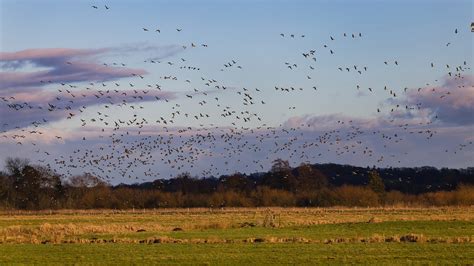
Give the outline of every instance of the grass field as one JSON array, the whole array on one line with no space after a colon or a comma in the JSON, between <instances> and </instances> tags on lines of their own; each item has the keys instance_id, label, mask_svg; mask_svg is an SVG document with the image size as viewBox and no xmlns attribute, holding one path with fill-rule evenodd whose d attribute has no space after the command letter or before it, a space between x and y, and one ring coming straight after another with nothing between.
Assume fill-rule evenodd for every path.
<instances>
[{"instance_id":1,"label":"grass field","mask_svg":"<svg viewBox=\"0 0 474 266\"><path fill-rule=\"evenodd\" d=\"M474 264L474 207L450 208L331 208L327 209L317 208L262 208L209 210L205 209L180 209L133 211L113 211L109 210L38 212L0 212L0 263L33 263L37 264L52 263L124 263L245 264L283 264L342 263L381 263L388 264L411 263L441 263Z\"/></svg>"}]
</instances>

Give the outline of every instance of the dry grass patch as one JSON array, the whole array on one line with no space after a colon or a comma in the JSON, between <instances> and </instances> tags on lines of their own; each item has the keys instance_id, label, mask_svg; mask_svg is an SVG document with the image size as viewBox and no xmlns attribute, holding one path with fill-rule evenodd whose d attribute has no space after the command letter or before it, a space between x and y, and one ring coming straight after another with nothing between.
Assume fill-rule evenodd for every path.
<instances>
[{"instance_id":1,"label":"dry grass patch","mask_svg":"<svg viewBox=\"0 0 474 266\"><path fill-rule=\"evenodd\" d=\"M219 232L223 232L228 229L241 228L256 228L247 230L263 230L267 231L289 228L302 228L315 225L334 224L368 224L376 224L391 221L474 221L474 207L418 208L392 207L384 208L236 208L214 209L201 208L195 209L132 210L124 211L105 210L61 211L43 211L35 212L19 211L11 212L14 216L7 215L8 211L0 214L0 243L40 243L46 241L53 243L59 243L67 241L77 242L86 241L100 241L92 237L100 238L104 241L134 241L127 238L173 233L179 227L183 232L179 236L184 237L190 232L209 230ZM462 243L471 242L474 235L438 239L417 235L390 236L374 235L369 238L347 239L342 235L335 234L334 238L324 240L329 243L352 242L429 242ZM287 238L274 236L249 238L247 234L248 242L264 242L273 243L294 241L300 243L315 241L308 238ZM198 240L193 240L190 234L188 241L202 241L225 243L231 239L208 238L203 237ZM105 239L102 235L115 235L116 239ZM160 242L172 241L160 237ZM133 233L138 235L129 236Z\"/></svg>"}]
</instances>

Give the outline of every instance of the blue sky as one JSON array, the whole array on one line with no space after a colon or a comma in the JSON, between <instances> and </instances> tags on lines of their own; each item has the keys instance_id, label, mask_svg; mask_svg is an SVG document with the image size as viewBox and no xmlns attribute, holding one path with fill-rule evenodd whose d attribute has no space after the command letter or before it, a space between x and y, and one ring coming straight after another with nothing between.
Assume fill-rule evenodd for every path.
<instances>
[{"instance_id":1,"label":"blue sky","mask_svg":"<svg viewBox=\"0 0 474 266\"><path fill-rule=\"evenodd\" d=\"M271 87L275 84L284 84L291 75L282 63L296 57L300 63L304 60L295 56L303 49L316 49L323 64L331 60L329 68L319 67L316 76L318 85L330 91L344 92L353 88L353 84L358 81L349 76L341 78L336 66L360 63L369 66L373 72L369 80L359 80L364 84L375 87L385 85L396 87L415 86L439 78L442 73L430 70L422 71L429 62L456 63L472 59L472 38L471 34L452 35L455 28L467 33L472 17L472 1L132 1L45 1L21 1L2 1L2 51L15 51L32 48L66 47L71 48L98 48L140 43L163 45L197 42L209 44L212 49L192 54L187 52L176 57L187 57L208 69L209 76L221 76L216 65L221 65L229 59L237 59L247 70L237 74L232 73L224 77L236 86ZM382 72L382 61L396 59L404 66L397 74ZM335 50L342 55L331 59L322 49L322 44L330 44L329 38L332 34L336 39ZM363 32L364 38L355 42L341 42L342 32L353 33ZM281 40L278 35L282 33L306 34L304 41ZM162 29L162 34L144 34L141 27ZM324 106L324 110L332 112L351 103L344 100L339 107ZM99 5L103 10L103 4L107 4L112 8L108 11L91 9L91 5ZM319 97L324 102L335 95L322 93ZM456 42L447 53L443 46L448 42ZM360 115L368 114L369 110L362 109L354 111ZM177 27L184 28L182 34L175 31ZM140 63L142 58L138 57L135 62ZM134 62L133 56L128 61Z\"/></svg>"},{"instance_id":2,"label":"blue sky","mask_svg":"<svg viewBox=\"0 0 474 266\"><path fill-rule=\"evenodd\" d=\"M255 128L263 124L277 127L296 117L329 116L336 115L350 119L393 119L389 111L395 101L401 104L414 103L419 98L404 96L405 88L412 90L429 87L447 88L449 70L444 65L461 66L466 60L466 67L472 64L473 36L470 32L473 10L472 1L143 1L51 1L1 0L0 4L1 50L3 56L29 49L60 48L86 50L106 48L110 51L78 59L98 63L126 62L126 68L139 69L147 72L144 79L120 76L106 80L107 86L116 82L123 84L119 89L123 90L127 84L133 83L135 88L146 89L148 84L160 84L166 92L172 93L175 98L167 103L143 102L141 111L114 107L109 119L128 118L135 114L152 122L159 116L168 116L178 108L184 113L202 112L211 115L207 120L193 120L182 116L175 119L174 127L198 127L202 124L232 127L233 118L222 118L222 107L229 106L238 111L248 111L259 115L263 121L255 120L243 125ZM201 82L201 77L215 80L231 89L212 93L204 107L199 105L199 95L190 100L186 97L196 89L201 92L213 89ZM43 127L62 131L81 131L79 115L72 119L57 120ZM437 161L423 161L424 164L461 167L472 166L472 147L465 149L455 163L442 165ZM34 72L49 68L24 58L26 64L13 70L4 64L2 70L6 76L14 72ZM237 92L245 88L252 91L256 102L265 101L265 105L242 106ZM90 119L105 108L101 105L95 105L80 115L82 119ZM43 92L57 91L59 83L36 86ZM274 86L301 88L305 90L287 93L275 91ZM90 82L101 82L100 78L71 83L83 89ZM235 60L243 69L231 68L221 71L230 60ZM316 62L303 58L302 53L315 50ZM201 71L179 70L180 65L197 66ZM0 90L0 96L12 95L12 89L4 86ZM143 61L162 56L162 64L152 64ZM353 65L369 68L362 75L354 71ZM430 104L430 114L447 109ZM179 76L179 82L161 79L167 75ZM287 69L285 62L298 65L296 70ZM461 144L473 136L458 137ZM463 124L463 132L471 128L473 124ZM398 94L396 99L388 94L389 89ZM219 106L212 102L214 97L219 97ZM443 121L438 127L444 127L450 121ZM472 94L468 91L461 91L470 98ZM199 48L192 49L190 43L195 43ZM472 75L472 69L462 75ZM345 162L356 162L349 158ZM472 82L465 86L472 88Z\"/></svg>"}]
</instances>

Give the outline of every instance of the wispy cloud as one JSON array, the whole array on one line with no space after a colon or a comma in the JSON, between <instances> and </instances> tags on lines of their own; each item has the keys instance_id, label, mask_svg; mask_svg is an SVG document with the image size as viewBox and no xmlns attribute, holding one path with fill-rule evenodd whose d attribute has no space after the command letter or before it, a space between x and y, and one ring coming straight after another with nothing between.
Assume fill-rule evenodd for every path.
<instances>
[{"instance_id":1,"label":"wispy cloud","mask_svg":"<svg viewBox=\"0 0 474 266\"><path fill-rule=\"evenodd\" d=\"M143 176L144 169L140 163L129 168L130 163L143 154L150 152L157 160L147 166L148 172L160 173L162 177L177 175L176 167L180 167L181 171L188 171L193 175L211 175L228 174L236 171L249 173L268 170L272 161L277 158L288 159L293 166L303 162L328 162L366 166L417 166L430 165L454 167L463 167L470 166L470 159L474 155L472 148L472 134L473 126L445 126L439 125L428 127L414 124L408 127L400 127L380 119L361 119L336 114L322 117L317 116L295 117L290 119L280 127L255 129L217 128L201 128L167 127L156 125L146 125L139 128L135 126L124 126L117 130L93 125L75 130L63 131L56 130L46 131L42 135L19 130L10 132L0 139L0 147L10 147L20 140L23 146L30 145L28 141L35 141L39 158L44 159L44 150L51 154L48 161L61 156L70 156L74 160L70 165L80 164L75 156L82 157L84 151L93 150L96 158L107 158L108 154L117 154L116 159L101 160L98 167L103 167L115 162L123 168L114 168L117 173L112 173L115 182L128 182L121 177L120 171L133 171L136 176ZM77 171L91 171L95 166L80 168ZM120 147L108 144L119 138ZM436 155L448 152L449 156L427 156L426 154ZM126 148L131 158L125 158L123 153ZM74 155L71 150L82 150L80 154ZM28 140L17 137L28 135ZM228 138L237 134L239 138ZM428 136L435 131L433 138Z\"/></svg>"},{"instance_id":2,"label":"wispy cloud","mask_svg":"<svg viewBox=\"0 0 474 266\"><path fill-rule=\"evenodd\" d=\"M115 65L106 65L99 59L119 54L123 56L128 54L141 52L157 54L162 58L174 55L183 50L176 45L158 46L139 44L117 47L96 49L78 49L62 48L32 49L14 52L4 52L0 53L0 67L3 71L0 75L0 91L9 92L30 87L39 87L45 85L59 83L90 82L101 82L114 80L139 75L145 75L149 73L146 70L137 68L131 68L127 65L122 63Z\"/></svg>"},{"instance_id":3,"label":"wispy cloud","mask_svg":"<svg viewBox=\"0 0 474 266\"><path fill-rule=\"evenodd\" d=\"M474 76L470 75L465 75L460 78L446 78L441 86L435 86L418 89L412 89L407 92L405 98L399 101L402 104L414 107L414 111L419 115L422 113L428 115L445 124L460 125L474 125ZM413 111L412 113L408 115L413 115Z\"/></svg>"}]
</instances>

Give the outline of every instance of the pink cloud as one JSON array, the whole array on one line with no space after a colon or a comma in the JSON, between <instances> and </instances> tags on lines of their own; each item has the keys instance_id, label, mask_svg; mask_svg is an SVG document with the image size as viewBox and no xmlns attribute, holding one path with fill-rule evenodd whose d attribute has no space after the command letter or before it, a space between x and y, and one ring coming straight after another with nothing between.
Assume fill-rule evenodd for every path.
<instances>
[{"instance_id":1,"label":"pink cloud","mask_svg":"<svg viewBox=\"0 0 474 266\"><path fill-rule=\"evenodd\" d=\"M64 83L91 81L106 81L115 80L136 75L146 75L147 71L140 69L136 69L125 67L116 67L106 66L98 62L91 56L98 56L103 55L111 50L106 48L102 49L67 49L53 48L51 49L35 49L9 53L1 53L0 62L4 68L15 70L0 73L0 90L8 91L12 89L34 86L40 86L44 84L65 82ZM45 70L41 70L26 72L15 71L28 62L36 66L48 68Z\"/></svg>"},{"instance_id":2,"label":"pink cloud","mask_svg":"<svg viewBox=\"0 0 474 266\"><path fill-rule=\"evenodd\" d=\"M32 149L40 149L39 158L44 159L43 150L51 153L50 161L55 158L72 156L81 169L91 169L77 162L79 156L71 150L92 151L101 158L114 153L119 154L113 159L104 159L101 164L108 164L113 160L130 163L147 151L157 159L149 167L163 175L167 173L176 174L176 169L170 166L182 163L185 170L195 174L201 171L208 171L214 165L213 174L239 171L254 172L264 170L270 165L272 160L278 158L289 159L291 165L297 165L303 161L345 163L362 166L375 165L386 167L391 166L416 166L429 165L459 167L469 166L473 154L472 145L467 141L472 141L472 126L449 126L437 125L421 126L413 125L406 129L392 125L388 126L382 122L373 123L372 119L361 119L348 116L328 115L323 117L313 116L291 118L285 125L294 127L291 129L284 126L256 131L233 128L205 129L199 128L165 127L157 125L146 125L141 128L134 126L125 126L116 131L111 129L93 125L73 130L59 130L53 126L42 134L33 134L20 130L9 132L4 138L0 138L0 146L13 145L19 140L24 143L15 147L29 147L29 141L33 141L38 145ZM324 122L328 129L308 130L304 128L297 128L301 121ZM180 162L171 164L165 162L173 159L177 156L193 159L191 163ZM427 133L418 134L409 132L428 129L436 133L433 138L427 139ZM112 148L108 143L112 138L119 138L121 144ZM131 150L130 158L119 157L125 149ZM15 135L28 135L26 139L13 139ZM159 138L162 144L151 149ZM227 134L232 135L238 134L238 138L227 138ZM138 173L142 164L132 168ZM159 152L170 152L164 157ZM461 144L467 146L460 151ZM242 147L236 152L235 146ZM103 147L104 151L97 148Z\"/></svg>"},{"instance_id":3,"label":"pink cloud","mask_svg":"<svg viewBox=\"0 0 474 266\"><path fill-rule=\"evenodd\" d=\"M400 101L403 105L415 106L418 112L430 113L432 117L435 117L444 123L457 124L474 124L474 77L470 75L460 77L446 79L443 85L432 87L427 87L420 89L412 89L407 91L405 99Z\"/></svg>"},{"instance_id":4,"label":"pink cloud","mask_svg":"<svg viewBox=\"0 0 474 266\"><path fill-rule=\"evenodd\" d=\"M145 69L130 68L125 65L106 66L100 59L104 57L116 56L117 55L123 56L132 53L153 53L155 57L162 58L171 56L183 50L180 46L173 45L163 46L159 46L139 44L125 46L95 49L45 48L47 49L31 49L14 52L0 52L0 67L3 71L0 74L0 92L10 92L16 89L25 89L32 86L43 86L47 84L83 82L95 81L100 82L109 81L129 77L149 74ZM24 70L26 66L40 67L40 69L25 71L18 70Z\"/></svg>"}]
</instances>

